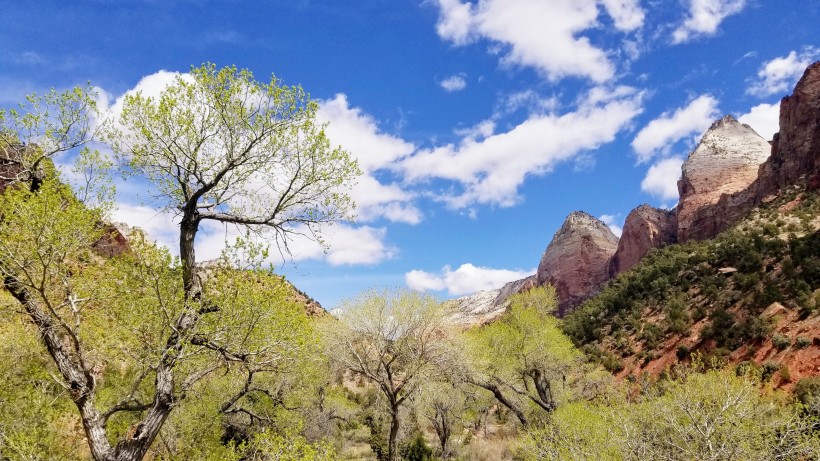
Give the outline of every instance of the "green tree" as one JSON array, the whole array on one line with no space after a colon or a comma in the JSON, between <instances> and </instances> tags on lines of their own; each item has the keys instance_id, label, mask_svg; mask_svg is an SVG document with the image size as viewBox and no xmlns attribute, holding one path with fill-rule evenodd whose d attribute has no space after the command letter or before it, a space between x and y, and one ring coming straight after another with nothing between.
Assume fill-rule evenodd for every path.
<instances>
[{"instance_id":1,"label":"green tree","mask_svg":"<svg viewBox=\"0 0 820 461\"><path fill-rule=\"evenodd\" d=\"M768 395L760 389L758 380L748 376L738 376L734 370L711 370L704 373L689 372L670 382L661 383L637 400L617 399L606 403L579 401L559 408L544 427L530 429L523 439L521 447L523 459L556 460L572 459L583 460L713 460L787 460L816 459L820 445L814 417L805 414L800 407L791 405L782 396Z\"/></svg>"},{"instance_id":2,"label":"green tree","mask_svg":"<svg viewBox=\"0 0 820 461\"><path fill-rule=\"evenodd\" d=\"M3 218L0 224L0 268L7 289L38 331L79 414L91 455L96 460L139 460L145 456L173 411L181 407L189 393L202 388L220 371L240 372L242 387L231 394L223 391L220 412L224 415L245 415L252 423L265 420L252 403L260 399L278 400L264 381L288 368L306 347L306 330L291 322L298 318L283 311L281 287L275 284L261 290L259 281L226 267L203 267L195 257L196 234L203 220L211 220L243 226L273 240L283 251L294 232L317 233L318 225L346 218L353 206L345 191L359 170L346 152L332 148L315 120L316 105L300 88L255 82L250 71L204 65L166 89L157 101L134 94L126 98L119 130L108 135L120 159L129 163L132 173L148 180L159 204L180 213L180 259L176 263L168 254L137 246L131 259L98 262L90 248L100 235L101 212L82 203L49 172L40 173L44 161L22 162L24 174L14 176L20 187L9 187L3 196ZM92 139L89 131L81 129L75 137L72 127L83 126L91 117L75 115L94 108L89 95L82 93L86 105L61 102L46 116L24 118L11 111L3 113L3 139L24 140L29 131L38 131L50 150L30 144L9 144L14 150L49 156L68 146L78 146ZM240 253L250 256L257 273L265 253L253 244L242 243ZM114 363L123 364L120 373L103 374Z\"/></svg>"},{"instance_id":3,"label":"green tree","mask_svg":"<svg viewBox=\"0 0 820 461\"><path fill-rule=\"evenodd\" d=\"M548 286L534 288L530 291L512 296L510 309L500 320L467 333L467 338L471 359L465 379L470 383L491 392L498 401L512 412L525 427L530 424L528 407L534 404L537 409L535 414L549 414L555 410L574 373L581 369L582 356L559 328L559 321L552 313L557 303L554 289Z\"/></svg>"},{"instance_id":4,"label":"green tree","mask_svg":"<svg viewBox=\"0 0 820 461\"><path fill-rule=\"evenodd\" d=\"M362 377L375 385L386 399L391 420L388 438L388 460L398 460L397 441L400 426L401 410L424 384L452 365L453 352L449 342L445 308L436 298L426 294L407 290L371 290L344 302L339 309L338 320L329 321L325 326L325 335L328 352L344 370Z\"/></svg>"}]
</instances>

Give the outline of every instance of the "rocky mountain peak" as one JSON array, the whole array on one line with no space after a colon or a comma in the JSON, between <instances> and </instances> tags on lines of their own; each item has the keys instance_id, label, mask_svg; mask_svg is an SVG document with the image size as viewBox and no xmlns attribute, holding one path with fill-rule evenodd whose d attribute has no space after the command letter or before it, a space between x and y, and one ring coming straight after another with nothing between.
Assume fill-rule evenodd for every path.
<instances>
[{"instance_id":1,"label":"rocky mountain peak","mask_svg":"<svg viewBox=\"0 0 820 461\"><path fill-rule=\"evenodd\" d=\"M617 250L613 256L610 265L610 276L613 277L628 270L640 261L651 249L660 247L677 242L677 223L676 210L666 210L655 208L647 204L643 204L629 212L625 221L622 234L619 240Z\"/></svg>"},{"instance_id":2,"label":"rocky mountain peak","mask_svg":"<svg viewBox=\"0 0 820 461\"><path fill-rule=\"evenodd\" d=\"M708 238L714 235L714 230L708 224L711 220L701 212L708 207L717 203L722 195L735 193L744 190L757 178L758 168L769 156L771 149L770 144L748 126L740 123L734 117L727 115L713 123L698 145L690 154L682 167L682 176L678 183L680 198L677 217L678 225L678 239L683 242L691 238L698 239Z\"/></svg>"},{"instance_id":3,"label":"rocky mountain peak","mask_svg":"<svg viewBox=\"0 0 820 461\"><path fill-rule=\"evenodd\" d=\"M536 276L538 285L551 284L556 288L559 301L559 315L562 315L596 292L608 278L608 262L617 249L618 239L605 224L590 214L580 211L575 211L568 216L544 252Z\"/></svg>"}]
</instances>

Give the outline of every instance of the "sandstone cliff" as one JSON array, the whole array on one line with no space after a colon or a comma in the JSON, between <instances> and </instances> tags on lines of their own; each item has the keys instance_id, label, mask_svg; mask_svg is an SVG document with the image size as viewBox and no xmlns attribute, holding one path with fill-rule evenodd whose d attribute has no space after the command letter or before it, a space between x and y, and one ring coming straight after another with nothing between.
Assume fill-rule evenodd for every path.
<instances>
[{"instance_id":1,"label":"sandstone cliff","mask_svg":"<svg viewBox=\"0 0 820 461\"><path fill-rule=\"evenodd\" d=\"M734 193L722 195L716 203L704 207L699 214L710 219L708 225L704 227L711 231L697 238L710 238L730 228L737 223L756 206L777 196L781 189L799 182L805 177L809 189L820 189L820 61L809 66L796 86L793 94L782 99L780 109L780 131L775 135L770 149L771 154L765 162L760 165L756 179L746 188Z\"/></svg>"},{"instance_id":2,"label":"sandstone cliff","mask_svg":"<svg viewBox=\"0 0 820 461\"><path fill-rule=\"evenodd\" d=\"M558 315L562 315L577 306L580 302L594 294L600 289L601 285L609 279L609 261L617 249L618 239L603 222L584 212L576 211L569 215L546 249L539 265L536 277L539 285L550 284L555 287L559 301Z\"/></svg>"},{"instance_id":3,"label":"sandstone cliff","mask_svg":"<svg viewBox=\"0 0 820 461\"><path fill-rule=\"evenodd\" d=\"M721 217L714 214L710 206L716 204L724 194L732 194L746 189L757 177L759 165L769 157L770 145L747 125L743 125L731 116L727 115L713 124L682 166L682 176L678 183L680 197L677 211L678 231L678 240L684 242L690 239L701 240L714 237Z\"/></svg>"},{"instance_id":4,"label":"sandstone cliff","mask_svg":"<svg viewBox=\"0 0 820 461\"><path fill-rule=\"evenodd\" d=\"M660 247L677 242L677 223L676 210L664 210L652 207L646 203L630 211L625 221L622 234L619 240L617 249L610 262L609 273L613 278L619 274L628 270L640 261L651 249Z\"/></svg>"},{"instance_id":5,"label":"sandstone cliff","mask_svg":"<svg viewBox=\"0 0 820 461\"><path fill-rule=\"evenodd\" d=\"M773 137L771 158L760 168L760 177L756 195L760 200L786 186L793 184L802 176L808 176L810 188L820 188L820 60L808 67L797 84L792 95L781 99L779 122L781 130Z\"/></svg>"}]
</instances>

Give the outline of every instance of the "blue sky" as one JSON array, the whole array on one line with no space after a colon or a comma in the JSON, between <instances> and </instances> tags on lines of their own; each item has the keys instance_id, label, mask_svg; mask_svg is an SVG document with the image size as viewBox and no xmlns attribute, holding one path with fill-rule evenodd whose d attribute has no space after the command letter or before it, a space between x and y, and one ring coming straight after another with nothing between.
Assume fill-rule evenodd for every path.
<instances>
[{"instance_id":1,"label":"blue sky","mask_svg":"<svg viewBox=\"0 0 820 461\"><path fill-rule=\"evenodd\" d=\"M325 0L264 1L148 0L45 1L5 1L0 18L0 105L14 104L31 92L91 83L100 89L100 101L116 110L116 101L129 91L158 92L178 74L204 62L248 68L262 81L274 74L286 84L301 84L319 103L332 141L350 150L366 171L353 193L359 204L358 221L327 229L328 252L307 241L293 242L293 260L279 267L297 286L331 309L340 299L372 286L410 286L450 297L495 287L533 272L552 236L569 212L582 209L607 221L616 231L630 210L642 203L672 208L678 200L675 185L682 161L714 119L730 112L768 138L776 131L778 100L789 93L805 67L820 56L820 2L785 0ZM140 200L138 183L120 183L118 219L144 228L162 244L174 242L174 220ZM203 257L215 255L232 229L208 228L198 249Z\"/></svg>"}]
</instances>

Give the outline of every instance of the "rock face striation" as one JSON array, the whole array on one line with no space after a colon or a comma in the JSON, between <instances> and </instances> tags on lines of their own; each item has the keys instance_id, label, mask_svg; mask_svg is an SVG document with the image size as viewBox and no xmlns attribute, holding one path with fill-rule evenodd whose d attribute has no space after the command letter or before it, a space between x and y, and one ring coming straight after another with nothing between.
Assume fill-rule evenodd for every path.
<instances>
[{"instance_id":1,"label":"rock face striation","mask_svg":"<svg viewBox=\"0 0 820 461\"><path fill-rule=\"evenodd\" d=\"M584 212L576 211L569 215L548 246L542 257L536 276L538 285L550 284L555 287L559 301L558 315L561 316L598 291L603 283L609 279L609 261L616 251L619 240L603 222Z\"/></svg>"},{"instance_id":2,"label":"rock face striation","mask_svg":"<svg viewBox=\"0 0 820 461\"><path fill-rule=\"evenodd\" d=\"M627 271L640 261L650 250L677 242L677 221L676 210L666 210L655 208L647 204L643 204L630 212L625 221L622 234L618 242L617 249L610 262L609 269L609 277L614 277L623 272Z\"/></svg>"},{"instance_id":3,"label":"rock face striation","mask_svg":"<svg viewBox=\"0 0 820 461\"><path fill-rule=\"evenodd\" d=\"M727 115L714 123L705 134L699 144L682 165L682 176L678 183L680 198L677 210L678 240L682 242L692 239L700 240L710 238L716 235L716 231L721 225L722 216L715 214L712 205L717 204L722 195L730 195L747 189L757 178L759 166L769 157L771 146L747 125L743 125L731 116Z\"/></svg>"},{"instance_id":4,"label":"rock face striation","mask_svg":"<svg viewBox=\"0 0 820 461\"><path fill-rule=\"evenodd\" d=\"M777 194L785 187L796 183L805 177L808 189L820 189L820 62L816 62L807 68L791 96L782 98L780 108L780 131L774 137L771 147L771 154L765 162L760 165L756 179L745 189L732 194L723 195L714 205L705 207L699 214L714 217L710 224L711 232L703 234L702 238L711 238L738 222L752 209Z\"/></svg>"},{"instance_id":5,"label":"rock face striation","mask_svg":"<svg viewBox=\"0 0 820 461\"><path fill-rule=\"evenodd\" d=\"M820 60L809 66L797 84L792 95L781 99L779 120L780 130L774 137L772 144L771 157L760 169L760 177L756 195L760 199L796 182L802 176L807 176L809 187L813 189L820 188Z\"/></svg>"}]
</instances>

